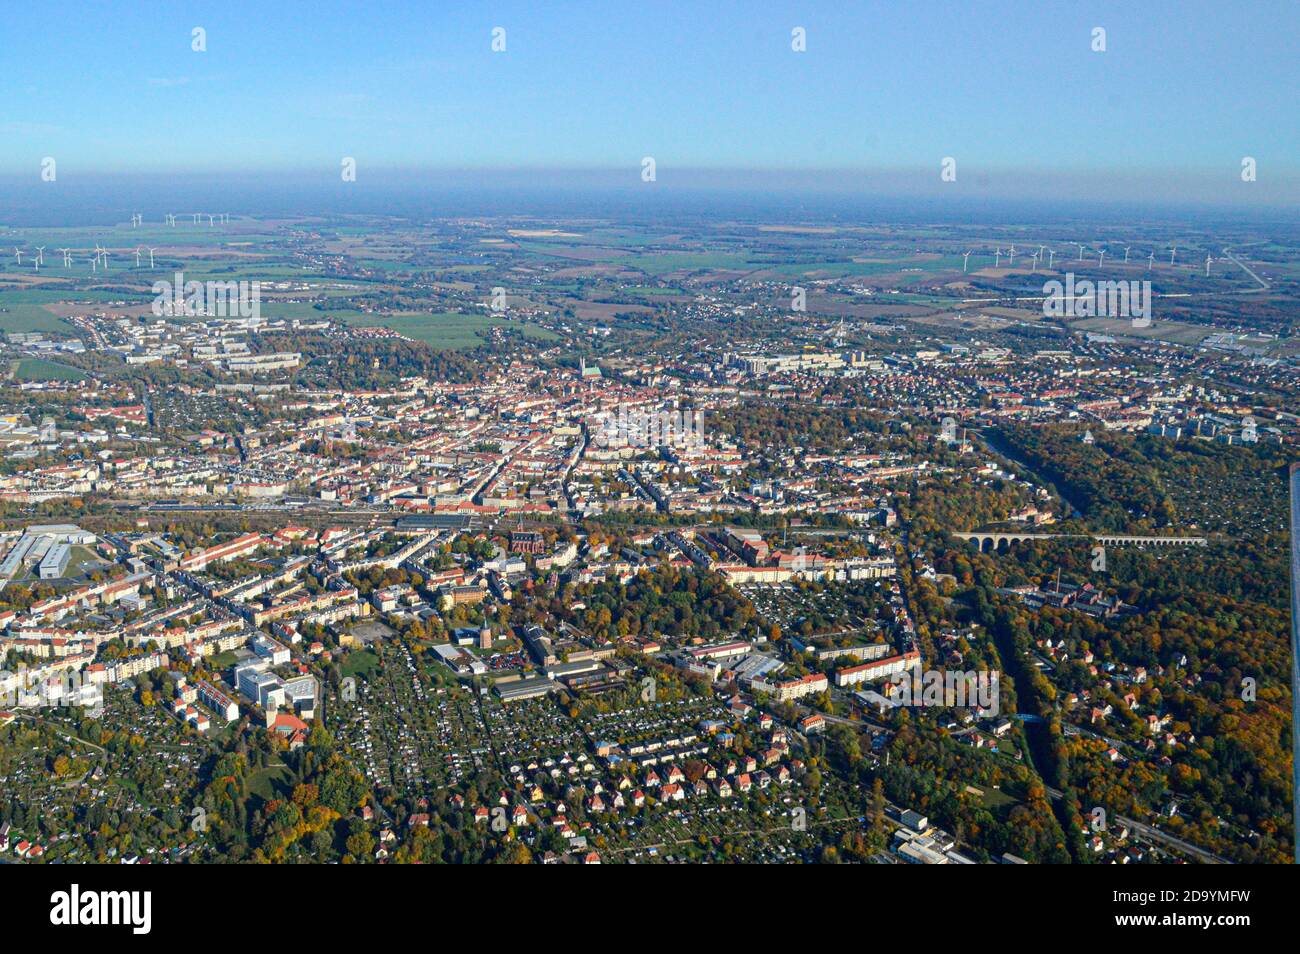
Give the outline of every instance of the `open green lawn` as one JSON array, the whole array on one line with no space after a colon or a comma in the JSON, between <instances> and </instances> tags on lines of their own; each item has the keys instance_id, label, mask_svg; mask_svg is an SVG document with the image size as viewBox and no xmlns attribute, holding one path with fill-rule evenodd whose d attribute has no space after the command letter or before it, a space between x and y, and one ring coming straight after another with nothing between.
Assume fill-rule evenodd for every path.
<instances>
[{"instance_id":1,"label":"open green lawn","mask_svg":"<svg viewBox=\"0 0 1300 954\"><path fill-rule=\"evenodd\" d=\"M208 666L215 670L223 670L231 667L235 665L239 658L234 652L228 651L215 654L208 660Z\"/></svg>"},{"instance_id":2,"label":"open green lawn","mask_svg":"<svg viewBox=\"0 0 1300 954\"><path fill-rule=\"evenodd\" d=\"M64 575L70 577L80 577L99 569L110 566L91 549L81 545L74 545L71 549L69 564Z\"/></svg>"},{"instance_id":3,"label":"open green lawn","mask_svg":"<svg viewBox=\"0 0 1300 954\"><path fill-rule=\"evenodd\" d=\"M273 799L283 797L289 794L285 789L286 783L289 777L288 769L282 766L259 769L251 774L248 781L248 791L253 795L261 797L265 802Z\"/></svg>"},{"instance_id":4,"label":"open green lawn","mask_svg":"<svg viewBox=\"0 0 1300 954\"><path fill-rule=\"evenodd\" d=\"M360 675L367 678L379 665L379 659L377 655L369 650L355 650L349 654L340 666L341 673L346 677Z\"/></svg>"},{"instance_id":5,"label":"open green lawn","mask_svg":"<svg viewBox=\"0 0 1300 954\"><path fill-rule=\"evenodd\" d=\"M1009 805L1015 804L1017 800L1012 796L1007 794L999 789L994 789L990 787L984 787L983 802L984 806L992 810L999 809Z\"/></svg>"}]
</instances>

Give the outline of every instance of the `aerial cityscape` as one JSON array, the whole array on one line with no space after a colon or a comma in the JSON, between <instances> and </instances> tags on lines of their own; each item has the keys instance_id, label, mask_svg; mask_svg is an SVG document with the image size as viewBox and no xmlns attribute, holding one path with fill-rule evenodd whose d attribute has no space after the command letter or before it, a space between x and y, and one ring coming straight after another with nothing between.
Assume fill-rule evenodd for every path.
<instances>
[{"instance_id":1,"label":"aerial cityscape","mask_svg":"<svg viewBox=\"0 0 1300 954\"><path fill-rule=\"evenodd\" d=\"M931 157L927 135L902 136L886 179L804 171L851 168L831 127L782 165L768 142L746 163L743 115L706 134L673 80L661 136L584 163L540 143L509 171L510 130L457 163L370 126L318 162L334 112L402 109L362 94L284 118L285 145L221 169L227 149L204 133L202 164L108 132L96 116L16 114L0 153L0 709L0 854L8 865L232 863L660 864L669 863L1253 865L1294 861L1293 577L1300 562L1300 223L1295 128L1259 132L1265 100L1233 108L1164 170L1127 161L1119 132L1104 134L1084 171L1028 142L1023 166L1064 170L1059 201L1044 174L1017 191L1010 161L958 123ZM177 49L140 73L148 110L164 95L219 114L234 26L190 13L147 41ZM761 42L764 70L803 69L844 25L767 4L719 56ZM467 83L555 36L459 12L437 44L473 46L433 83ZM1148 82L1124 48L1150 25L1116 15L1036 25L1080 60L1112 58L1120 85ZM628 70L694 68L694 39L677 60L622 14L611 14ZM562 85L547 113L580 147L607 116L603 92L584 110ZM1295 57L1270 46L1251 65L1294 87ZM402 49L385 81L402 87ZM1190 57L1208 27L1187 27ZM849 121L818 105L817 123Z\"/></svg>"}]
</instances>

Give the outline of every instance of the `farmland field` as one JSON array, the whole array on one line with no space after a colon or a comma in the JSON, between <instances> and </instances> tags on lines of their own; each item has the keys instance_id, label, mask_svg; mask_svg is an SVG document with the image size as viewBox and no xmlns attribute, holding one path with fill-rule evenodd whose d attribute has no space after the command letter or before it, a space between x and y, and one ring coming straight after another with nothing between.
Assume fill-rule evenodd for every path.
<instances>
[{"instance_id":1,"label":"farmland field","mask_svg":"<svg viewBox=\"0 0 1300 954\"><path fill-rule=\"evenodd\" d=\"M30 333L35 332L65 334L71 333L73 327L60 317L38 304L30 303L9 303L0 297L0 332L9 333Z\"/></svg>"},{"instance_id":2,"label":"farmland field","mask_svg":"<svg viewBox=\"0 0 1300 954\"><path fill-rule=\"evenodd\" d=\"M10 362L9 372L13 379L19 381L73 381L85 379L86 375L81 370L43 359L35 358L26 358Z\"/></svg>"},{"instance_id":3,"label":"farmland field","mask_svg":"<svg viewBox=\"0 0 1300 954\"><path fill-rule=\"evenodd\" d=\"M437 348L449 350L472 348L483 343L482 333L493 327L520 328L525 337L540 341L558 341L558 336L549 330L527 322L516 322L494 316L450 313L428 314L410 313L387 316L365 315L355 319L335 312L329 314L355 326L368 327L385 327L411 338L425 342Z\"/></svg>"}]
</instances>

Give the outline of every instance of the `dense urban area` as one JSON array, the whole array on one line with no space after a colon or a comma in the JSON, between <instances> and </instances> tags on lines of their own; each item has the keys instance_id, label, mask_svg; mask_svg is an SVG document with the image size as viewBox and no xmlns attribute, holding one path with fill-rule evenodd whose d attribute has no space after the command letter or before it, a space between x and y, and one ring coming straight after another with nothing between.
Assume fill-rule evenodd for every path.
<instances>
[{"instance_id":1,"label":"dense urban area","mask_svg":"<svg viewBox=\"0 0 1300 954\"><path fill-rule=\"evenodd\" d=\"M12 862L646 863L720 861L902 864L1281 862L1292 852L1287 467L1300 458L1300 234L1284 227L792 224L504 218L413 220L360 215L278 220L178 209L103 227L0 229L0 331L0 851ZM1052 283L1150 282L1146 313L1051 307Z\"/></svg>"}]
</instances>

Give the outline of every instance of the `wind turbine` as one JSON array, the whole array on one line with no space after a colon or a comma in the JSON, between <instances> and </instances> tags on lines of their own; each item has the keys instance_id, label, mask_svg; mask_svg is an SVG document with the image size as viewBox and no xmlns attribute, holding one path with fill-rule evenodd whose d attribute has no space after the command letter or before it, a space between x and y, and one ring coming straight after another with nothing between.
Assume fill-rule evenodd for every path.
<instances>
[{"instance_id":1,"label":"wind turbine","mask_svg":"<svg viewBox=\"0 0 1300 954\"><path fill-rule=\"evenodd\" d=\"M141 254L141 247L137 247L134 253L136 260L136 268L140 268Z\"/></svg>"},{"instance_id":2,"label":"wind turbine","mask_svg":"<svg viewBox=\"0 0 1300 954\"><path fill-rule=\"evenodd\" d=\"M1039 259L1041 253L1037 252L1031 254L1033 264L1031 268L1031 274L1036 271L1037 266Z\"/></svg>"},{"instance_id":3,"label":"wind turbine","mask_svg":"<svg viewBox=\"0 0 1300 954\"><path fill-rule=\"evenodd\" d=\"M63 248L59 250L63 256L65 269L71 266L71 248Z\"/></svg>"},{"instance_id":4,"label":"wind turbine","mask_svg":"<svg viewBox=\"0 0 1300 954\"><path fill-rule=\"evenodd\" d=\"M1083 262L1083 254L1086 246L1080 243L1072 243L1079 245L1079 257L1078 261Z\"/></svg>"},{"instance_id":5,"label":"wind turbine","mask_svg":"<svg viewBox=\"0 0 1300 954\"><path fill-rule=\"evenodd\" d=\"M1009 267L1014 267L1014 262L1015 248L1012 244L1009 249Z\"/></svg>"},{"instance_id":6,"label":"wind turbine","mask_svg":"<svg viewBox=\"0 0 1300 954\"><path fill-rule=\"evenodd\" d=\"M1002 254L1003 254L999 246L995 251L995 268L1000 267L1000 258Z\"/></svg>"},{"instance_id":7,"label":"wind turbine","mask_svg":"<svg viewBox=\"0 0 1300 954\"><path fill-rule=\"evenodd\" d=\"M37 268L43 263L43 253L45 246L37 247Z\"/></svg>"},{"instance_id":8,"label":"wind turbine","mask_svg":"<svg viewBox=\"0 0 1300 954\"><path fill-rule=\"evenodd\" d=\"M1129 260L1129 255L1130 247L1126 246L1124 249L1125 256L1124 259L1124 264L1128 264Z\"/></svg>"},{"instance_id":9,"label":"wind turbine","mask_svg":"<svg viewBox=\"0 0 1300 954\"><path fill-rule=\"evenodd\" d=\"M1170 265L1173 266L1175 258L1176 250L1176 246L1171 246L1171 250Z\"/></svg>"},{"instance_id":10,"label":"wind turbine","mask_svg":"<svg viewBox=\"0 0 1300 954\"><path fill-rule=\"evenodd\" d=\"M1213 260L1211 255L1207 254L1205 265L1207 278L1210 274L1210 267Z\"/></svg>"},{"instance_id":11,"label":"wind turbine","mask_svg":"<svg viewBox=\"0 0 1300 954\"><path fill-rule=\"evenodd\" d=\"M22 251L19 247L15 247L15 252L19 268L21 267L22 261Z\"/></svg>"},{"instance_id":12,"label":"wind turbine","mask_svg":"<svg viewBox=\"0 0 1300 954\"><path fill-rule=\"evenodd\" d=\"M148 248L150 264L150 268L153 269L154 267L154 257L153 253L155 252L156 248Z\"/></svg>"},{"instance_id":13,"label":"wind turbine","mask_svg":"<svg viewBox=\"0 0 1300 954\"><path fill-rule=\"evenodd\" d=\"M1054 250L1049 249L1049 263L1048 267L1049 271L1053 266L1054 256Z\"/></svg>"},{"instance_id":14,"label":"wind turbine","mask_svg":"<svg viewBox=\"0 0 1300 954\"><path fill-rule=\"evenodd\" d=\"M1149 256L1148 268L1147 271L1149 272L1152 270L1154 258L1154 250Z\"/></svg>"},{"instance_id":15,"label":"wind turbine","mask_svg":"<svg viewBox=\"0 0 1300 954\"><path fill-rule=\"evenodd\" d=\"M192 213L192 218L193 224L199 224L201 213Z\"/></svg>"},{"instance_id":16,"label":"wind turbine","mask_svg":"<svg viewBox=\"0 0 1300 954\"><path fill-rule=\"evenodd\" d=\"M1106 251L1104 248L1099 250L1099 267L1101 267L1105 257Z\"/></svg>"},{"instance_id":17,"label":"wind turbine","mask_svg":"<svg viewBox=\"0 0 1300 954\"><path fill-rule=\"evenodd\" d=\"M215 218L216 216L213 214L208 214L210 228L214 226Z\"/></svg>"},{"instance_id":18,"label":"wind turbine","mask_svg":"<svg viewBox=\"0 0 1300 954\"><path fill-rule=\"evenodd\" d=\"M966 273L967 269L968 258L972 252L968 251L963 254L963 272Z\"/></svg>"}]
</instances>

